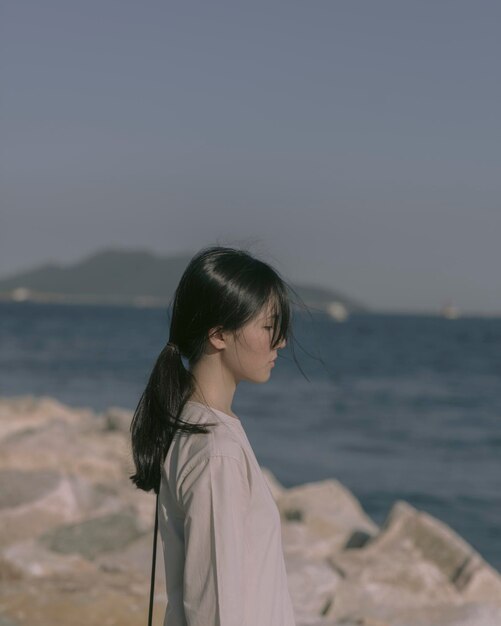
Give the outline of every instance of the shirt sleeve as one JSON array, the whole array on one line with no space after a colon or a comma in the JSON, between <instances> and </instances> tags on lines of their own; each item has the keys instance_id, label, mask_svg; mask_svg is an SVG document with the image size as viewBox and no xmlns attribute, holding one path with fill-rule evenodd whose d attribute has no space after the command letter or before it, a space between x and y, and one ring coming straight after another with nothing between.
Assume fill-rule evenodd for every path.
<instances>
[{"instance_id":1,"label":"shirt sleeve","mask_svg":"<svg viewBox=\"0 0 501 626\"><path fill-rule=\"evenodd\" d=\"M197 463L182 480L180 492L185 514L184 528L185 556L183 600L187 626L242 626L245 622L245 601L247 565L246 538L246 522L250 499L250 489L243 461L228 455L212 455Z\"/></svg>"}]
</instances>

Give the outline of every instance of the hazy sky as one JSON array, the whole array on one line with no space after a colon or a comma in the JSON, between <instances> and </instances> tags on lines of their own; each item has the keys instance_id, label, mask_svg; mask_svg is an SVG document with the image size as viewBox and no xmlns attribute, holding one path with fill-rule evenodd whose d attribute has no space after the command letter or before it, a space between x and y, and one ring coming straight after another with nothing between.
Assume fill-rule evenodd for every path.
<instances>
[{"instance_id":1,"label":"hazy sky","mask_svg":"<svg viewBox=\"0 0 501 626\"><path fill-rule=\"evenodd\" d=\"M375 0L261 2L86 0L3 0L0 18L0 156L1 160L0 275L4 275L48 261L73 262L105 247L147 248L160 253L193 252L212 243L244 246L271 261L292 281L306 281L339 289L379 310L436 310L449 300L466 312L501 312L501 5L498 1Z\"/></svg>"}]
</instances>

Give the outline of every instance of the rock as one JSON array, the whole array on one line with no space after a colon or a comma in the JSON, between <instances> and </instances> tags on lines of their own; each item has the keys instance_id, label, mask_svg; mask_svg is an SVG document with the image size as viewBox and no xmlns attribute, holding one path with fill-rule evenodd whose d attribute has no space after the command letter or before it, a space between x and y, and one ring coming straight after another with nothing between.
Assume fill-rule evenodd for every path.
<instances>
[{"instance_id":1,"label":"rock","mask_svg":"<svg viewBox=\"0 0 501 626\"><path fill-rule=\"evenodd\" d=\"M153 539L153 530L142 534L123 548L113 552L106 552L96 555L92 563L104 571L115 572L119 571L126 574L133 570L142 575L144 581L149 585L151 573L152 561ZM157 536L157 543L155 577L155 587L159 589L165 589L165 572L162 543L160 536Z\"/></svg>"},{"instance_id":2,"label":"rock","mask_svg":"<svg viewBox=\"0 0 501 626\"><path fill-rule=\"evenodd\" d=\"M340 573L342 577L337 586L334 600L326 615L331 618L371 618L386 621L405 609L446 602L452 605L461 602L460 593L436 565L420 558L417 552L408 547L401 549L383 549L376 554L368 552L366 548L359 550L348 550L331 556L329 561Z\"/></svg>"},{"instance_id":3,"label":"rock","mask_svg":"<svg viewBox=\"0 0 501 626\"><path fill-rule=\"evenodd\" d=\"M18 622L15 622L9 618L5 616L1 616L0 614L0 626L18 626Z\"/></svg>"},{"instance_id":4,"label":"rock","mask_svg":"<svg viewBox=\"0 0 501 626\"><path fill-rule=\"evenodd\" d=\"M84 477L87 481L101 483L106 482L118 484L123 480L131 460L130 442L119 432L103 432L95 419L80 419L74 423L58 420L49 420L43 428L30 429L7 439L1 442L0 468L31 470L50 469Z\"/></svg>"},{"instance_id":5,"label":"rock","mask_svg":"<svg viewBox=\"0 0 501 626\"><path fill-rule=\"evenodd\" d=\"M56 488L60 481L60 476L55 470L40 470L36 471L12 469L0 469L0 510L8 508L15 507L40 499Z\"/></svg>"},{"instance_id":6,"label":"rock","mask_svg":"<svg viewBox=\"0 0 501 626\"><path fill-rule=\"evenodd\" d=\"M15 579L19 576L30 577L47 577L56 574L65 574L69 576L74 575L82 571L95 572L96 568L88 561L80 556L72 554L66 555L58 554L47 549L34 539L31 539L26 541L13 544L3 550L2 557L3 562L11 567L11 571L16 573Z\"/></svg>"},{"instance_id":7,"label":"rock","mask_svg":"<svg viewBox=\"0 0 501 626\"><path fill-rule=\"evenodd\" d=\"M78 553L90 560L104 552L110 552L122 549L140 536L142 531L138 526L135 517L131 512L123 511L123 512L106 515L97 518L89 519L79 523L59 527L40 536L39 541L48 548L53 551L65 554Z\"/></svg>"},{"instance_id":8,"label":"rock","mask_svg":"<svg viewBox=\"0 0 501 626\"><path fill-rule=\"evenodd\" d=\"M130 428L133 412L119 407L109 407L99 418L102 424L102 429L105 431L119 431L128 435L130 432Z\"/></svg>"},{"instance_id":9,"label":"rock","mask_svg":"<svg viewBox=\"0 0 501 626\"><path fill-rule=\"evenodd\" d=\"M310 534L318 539L326 539L332 551L338 550L345 546L355 531L364 533L369 537L377 533L378 527L366 514L356 498L338 480L330 479L312 483L308 483L288 489L279 496L277 504L283 520L300 522L307 526Z\"/></svg>"},{"instance_id":10,"label":"rock","mask_svg":"<svg viewBox=\"0 0 501 626\"><path fill-rule=\"evenodd\" d=\"M449 527L425 512L419 511L409 504L403 501L397 501L392 508L379 533L368 545L368 549L378 551L389 546L396 546L411 545L420 552L421 557L435 563L448 579L452 581L473 553L472 548L458 535Z\"/></svg>"},{"instance_id":11,"label":"rock","mask_svg":"<svg viewBox=\"0 0 501 626\"><path fill-rule=\"evenodd\" d=\"M105 625L135 626L144 623L148 606L155 512L155 494L138 490L129 478L134 473L129 430L132 412L113 406L100 416L87 409L74 409L50 398L0 398L0 606L7 626L41 624L82 626ZM366 515L356 498L338 480L326 480L285 489L267 468L261 469L281 514L283 545L289 584L298 626L500 626L500 577L470 545L440 521L400 500L391 510L381 529ZM162 542L157 540L154 626L162 626L166 599Z\"/></svg>"},{"instance_id":12,"label":"rock","mask_svg":"<svg viewBox=\"0 0 501 626\"><path fill-rule=\"evenodd\" d=\"M493 605L473 603L467 603L460 605L452 605L446 604L429 607L424 607L402 612L396 616L389 622L389 626L434 626L435 624L441 626L501 626L501 608Z\"/></svg>"},{"instance_id":13,"label":"rock","mask_svg":"<svg viewBox=\"0 0 501 626\"><path fill-rule=\"evenodd\" d=\"M463 600L492 602L501 606L501 577L478 553L451 528L443 522L423 511L419 511L406 502L397 501L392 508L379 533L367 546L367 550L379 552L387 547L412 546L418 553L417 559L433 563L462 594Z\"/></svg>"},{"instance_id":14,"label":"rock","mask_svg":"<svg viewBox=\"0 0 501 626\"><path fill-rule=\"evenodd\" d=\"M459 573L455 580L455 584L461 591L464 600L492 603L501 607L501 577L497 571L493 568L478 554L473 554Z\"/></svg>"},{"instance_id":15,"label":"rock","mask_svg":"<svg viewBox=\"0 0 501 626\"><path fill-rule=\"evenodd\" d=\"M332 553L334 544L334 550L338 551L338 542L334 542L329 536L319 536L315 533L315 529L307 525L300 522L287 522L282 525L282 539L284 554L287 558L292 558L297 555L304 555L313 560L318 560L327 559Z\"/></svg>"},{"instance_id":16,"label":"rock","mask_svg":"<svg viewBox=\"0 0 501 626\"><path fill-rule=\"evenodd\" d=\"M78 409L67 406L52 397L25 395L27 396L0 397L0 442L15 433L30 432L46 427L51 422L63 422L74 425L93 416L93 412L88 409Z\"/></svg>"},{"instance_id":17,"label":"rock","mask_svg":"<svg viewBox=\"0 0 501 626\"><path fill-rule=\"evenodd\" d=\"M56 476L57 482L53 479L53 473L42 473L42 480L43 488L41 497L31 501L27 501L9 508L0 509L0 546L4 546L14 542L34 536L63 522L77 519L80 513L79 508L70 484L63 476ZM22 489L28 491L30 487L23 487ZM33 475L24 473L24 477ZM50 485L54 488L49 490Z\"/></svg>"},{"instance_id":18,"label":"rock","mask_svg":"<svg viewBox=\"0 0 501 626\"><path fill-rule=\"evenodd\" d=\"M11 563L4 557L3 553L0 552L0 581L11 581L20 580L23 576L22 572L16 565Z\"/></svg>"},{"instance_id":19,"label":"rock","mask_svg":"<svg viewBox=\"0 0 501 626\"><path fill-rule=\"evenodd\" d=\"M339 574L331 568L325 560L314 560L304 555L296 554L286 560L288 583L296 620L304 624L313 618L324 616L331 604L340 578Z\"/></svg>"},{"instance_id":20,"label":"rock","mask_svg":"<svg viewBox=\"0 0 501 626\"><path fill-rule=\"evenodd\" d=\"M120 511L123 506L121 498L106 485L93 485L81 477L62 474L58 474L52 470L29 471L23 472L16 470L1 470L0 475L5 480L10 480L10 488L1 496L5 506L0 509L0 547L8 544L32 537L65 523L77 522L89 516ZM40 494L33 493L38 485L40 489ZM28 499L30 495L39 497L33 500ZM6 507L9 503L16 506ZM19 493L14 493L18 487Z\"/></svg>"},{"instance_id":21,"label":"rock","mask_svg":"<svg viewBox=\"0 0 501 626\"><path fill-rule=\"evenodd\" d=\"M132 571L125 575L95 572L70 578L66 576L37 579L35 583L31 581L19 581L0 585L0 605L3 614L17 626L47 625L55 626L143 626L147 621L149 596L141 587L141 593L136 592L137 580ZM158 589L154 598L153 626L162 626L166 602L164 590Z\"/></svg>"},{"instance_id":22,"label":"rock","mask_svg":"<svg viewBox=\"0 0 501 626\"><path fill-rule=\"evenodd\" d=\"M404 502L397 502L384 523L379 534L360 549L346 549L333 552L328 559L330 564L342 574L343 578L337 586L333 604L327 613L328 617L337 619L359 617L368 617L389 621L403 615L413 615L417 623L427 625L426 621L419 622L418 609L428 610L431 616L435 606L448 607L452 615L461 614L452 609L464 606L470 599L465 590L476 599L494 603L501 601L501 595L498 590L499 575L487 565L475 551L451 529L442 522ZM477 562L477 568L472 568L469 576L466 572L469 563ZM479 576L476 590L473 582L475 575Z\"/></svg>"}]
</instances>

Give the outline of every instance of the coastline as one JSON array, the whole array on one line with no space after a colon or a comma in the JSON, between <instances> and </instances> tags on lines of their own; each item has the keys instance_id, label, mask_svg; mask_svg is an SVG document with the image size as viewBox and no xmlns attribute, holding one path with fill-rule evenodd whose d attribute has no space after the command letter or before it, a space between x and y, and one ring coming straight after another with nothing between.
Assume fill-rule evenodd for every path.
<instances>
[{"instance_id":1,"label":"coastline","mask_svg":"<svg viewBox=\"0 0 501 626\"><path fill-rule=\"evenodd\" d=\"M89 409L70 407L49 396L0 397L0 605L7 624L22 626L35 623L85 625L114 623L126 626L144 623L148 603L155 497L137 489L128 478L134 471L128 440L131 411L112 406L100 414ZM353 494L335 478L284 488L267 468L262 468L281 515L283 545L297 626L371 625L376 626L421 626L439 624L470 626L498 626L501 622L501 576L464 539L440 520L400 499L394 503L381 527L372 521ZM162 549L157 544L154 623L161 626L166 603Z\"/></svg>"}]
</instances>

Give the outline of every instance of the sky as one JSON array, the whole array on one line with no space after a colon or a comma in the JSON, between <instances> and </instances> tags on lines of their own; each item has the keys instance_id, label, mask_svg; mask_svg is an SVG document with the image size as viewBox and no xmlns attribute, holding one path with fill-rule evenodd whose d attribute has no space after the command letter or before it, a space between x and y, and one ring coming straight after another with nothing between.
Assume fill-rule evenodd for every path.
<instances>
[{"instance_id":1,"label":"sky","mask_svg":"<svg viewBox=\"0 0 501 626\"><path fill-rule=\"evenodd\" d=\"M450 302L466 313L501 314L501 36L501 3L493 1L427 0L240 2L199 1L61 0L3 0L0 17L0 277L48 262L73 263L105 248L145 249L162 254L195 253L199 248L216 243L245 248L273 264L288 280L334 288L380 311L434 312Z\"/></svg>"}]
</instances>

